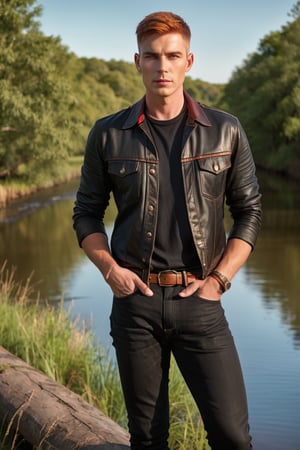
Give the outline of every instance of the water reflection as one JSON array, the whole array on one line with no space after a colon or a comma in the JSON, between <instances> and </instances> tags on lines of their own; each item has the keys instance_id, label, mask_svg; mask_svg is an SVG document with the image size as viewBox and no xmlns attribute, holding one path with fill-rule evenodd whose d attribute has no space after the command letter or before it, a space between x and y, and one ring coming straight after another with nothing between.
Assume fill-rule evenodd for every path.
<instances>
[{"instance_id":1,"label":"water reflection","mask_svg":"<svg viewBox=\"0 0 300 450\"><path fill-rule=\"evenodd\" d=\"M61 280L67 278L69 273L73 271L82 256L77 246L71 224L71 218L74 199L74 189L72 184L66 192L66 187L54 189L47 193L42 193L28 199L25 203L17 202L10 206L0 226L0 236L1 262L7 261L8 267L15 267L17 280L25 280L31 275L34 286L40 291L41 298L55 299L60 298L63 291Z\"/></svg>"},{"instance_id":2,"label":"water reflection","mask_svg":"<svg viewBox=\"0 0 300 450\"><path fill-rule=\"evenodd\" d=\"M281 313L282 320L293 332L296 345L300 346L300 312L299 291L300 259L300 183L290 181L278 178L271 177L266 174L261 174L260 181L263 197L263 209L264 213L262 230L254 253L249 260L246 267L249 280L256 283L260 290L265 307L279 309Z\"/></svg>"}]
</instances>

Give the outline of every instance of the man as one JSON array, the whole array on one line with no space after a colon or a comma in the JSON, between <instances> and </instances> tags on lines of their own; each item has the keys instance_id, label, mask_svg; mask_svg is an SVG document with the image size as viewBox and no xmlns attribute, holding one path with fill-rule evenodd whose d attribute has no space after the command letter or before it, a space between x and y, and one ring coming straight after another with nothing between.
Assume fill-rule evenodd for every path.
<instances>
[{"instance_id":1,"label":"man","mask_svg":"<svg viewBox=\"0 0 300 450\"><path fill-rule=\"evenodd\" d=\"M129 108L97 121L88 138L80 185L74 210L74 224L79 242L87 255L100 270L114 294L111 318L111 328L128 415L132 449L166 450L169 424L168 395L168 371L172 352L201 413L212 450L244 450L252 448L249 433L246 395L237 353L220 301L221 296L230 286L230 281L247 259L256 241L261 219L260 197L253 160L245 134L237 119L231 115L197 103L183 89L184 76L192 67L194 58L190 50L190 29L180 16L167 12L158 12L146 16L137 27L138 52L135 56L135 65L142 76L145 89L145 97ZM110 249L102 219L112 191L118 211L111 240ZM224 198L229 206L234 222L227 241L223 222Z\"/></svg>"}]
</instances>

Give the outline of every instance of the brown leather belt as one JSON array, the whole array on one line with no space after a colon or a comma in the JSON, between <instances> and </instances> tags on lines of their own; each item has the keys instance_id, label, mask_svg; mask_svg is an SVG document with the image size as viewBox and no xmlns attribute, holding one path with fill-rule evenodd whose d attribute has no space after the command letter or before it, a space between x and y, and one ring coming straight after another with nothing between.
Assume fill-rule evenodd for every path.
<instances>
[{"instance_id":1,"label":"brown leather belt","mask_svg":"<svg viewBox=\"0 0 300 450\"><path fill-rule=\"evenodd\" d=\"M190 283L200 278L200 273L197 274L185 271L166 270L158 273L150 273L149 275L148 282L151 284L157 284L163 287L173 286L177 285L186 286Z\"/></svg>"}]
</instances>

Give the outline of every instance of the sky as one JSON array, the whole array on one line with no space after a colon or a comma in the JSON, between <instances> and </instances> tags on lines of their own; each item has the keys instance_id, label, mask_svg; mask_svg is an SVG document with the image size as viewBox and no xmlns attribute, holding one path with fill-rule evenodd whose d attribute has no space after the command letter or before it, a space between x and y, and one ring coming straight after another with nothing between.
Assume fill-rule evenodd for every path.
<instances>
[{"instance_id":1,"label":"sky","mask_svg":"<svg viewBox=\"0 0 300 450\"><path fill-rule=\"evenodd\" d=\"M60 36L62 43L79 57L94 57L106 60L114 59L132 62L137 49L135 33L137 24L149 13L160 10L171 11L182 16L189 25L192 32L191 50L195 57L194 65L189 74L192 78L197 78L212 83L224 83L228 82L232 73L236 68L241 66L246 57L257 50L261 39L272 31L278 31L292 19L288 14L297 0L109 0L37 0L37 4L43 7L42 15L39 19L43 33L47 35Z\"/></svg>"}]
</instances>

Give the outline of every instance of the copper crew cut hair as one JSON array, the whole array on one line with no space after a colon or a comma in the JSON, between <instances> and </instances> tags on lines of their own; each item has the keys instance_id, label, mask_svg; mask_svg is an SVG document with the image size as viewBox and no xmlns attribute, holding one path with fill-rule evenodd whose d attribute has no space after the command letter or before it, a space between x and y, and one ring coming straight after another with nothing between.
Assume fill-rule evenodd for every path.
<instances>
[{"instance_id":1,"label":"copper crew cut hair","mask_svg":"<svg viewBox=\"0 0 300 450\"><path fill-rule=\"evenodd\" d=\"M139 23L136 29L137 40L138 44L146 38L151 35L156 34L163 35L169 33L179 33L185 37L189 42L191 38L191 32L189 27L185 21L179 16L171 12L159 11L161 12L155 12L148 15Z\"/></svg>"}]
</instances>

